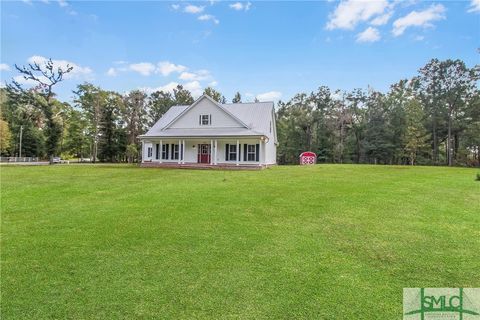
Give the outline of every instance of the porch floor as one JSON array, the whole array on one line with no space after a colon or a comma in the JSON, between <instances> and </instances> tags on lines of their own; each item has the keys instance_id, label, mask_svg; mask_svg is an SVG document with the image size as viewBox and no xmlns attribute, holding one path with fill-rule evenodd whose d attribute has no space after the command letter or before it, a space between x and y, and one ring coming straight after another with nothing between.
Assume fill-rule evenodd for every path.
<instances>
[{"instance_id":1,"label":"porch floor","mask_svg":"<svg viewBox=\"0 0 480 320\"><path fill-rule=\"evenodd\" d=\"M148 162L144 162L140 164L141 167L162 168L185 169L196 169L227 170L260 170L264 169L268 167L268 165L246 164L238 164L240 165L232 164L223 164L225 163L214 165L202 163L184 163L186 164L170 163Z\"/></svg>"}]
</instances>

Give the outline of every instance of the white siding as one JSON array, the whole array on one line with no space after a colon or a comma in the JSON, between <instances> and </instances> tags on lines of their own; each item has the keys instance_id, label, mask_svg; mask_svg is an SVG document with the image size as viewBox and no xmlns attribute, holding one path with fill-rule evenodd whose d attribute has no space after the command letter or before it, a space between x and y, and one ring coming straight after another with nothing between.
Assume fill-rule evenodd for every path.
<instances>
[{"instance_id":1,"label":"white siding","mask_svg":"<svg viewBox=\"0 0 480 320\"><path fill-rule=\"evenodd\" d=\"M276 164L276 148L275 144L274 139L273 137L270 137L269 141L265 144L266 154L265 160L265 164Z\"/></svg>"},{"instance_id":2,"label":"white siding","mask_svg":"<svg viewBox=\"0 0 480 320\"><path fill-rule=\"evenodd\" d=\"M143 147L142 153L142 157L143 161L148 161L152 160L154 155L153 152L154 152L153 148L152 143L148 142L144 142ZM152 157L148 157L148 148L152 148Z\"/></svg>"},{"instance_id":3,"label":"white siding","mask_svg":"<svg viewBox=\"0 0 480 320\"><path fill-rule=\"evenodd\" d=\"M263 142L260 148L260 154L259 161L244 161L244 144L256 145L261 143L260 139L245 139L239 138L240 154L239 164L276 164L276 148L272 139L265 143ZM201 144L210 144L212 139L206 138L204 139L185 139L185 154L184 159L185 163L197 163L198 145ZM225 139L217 139L217 145L216 162L220 164L236 164L237 160L230 161L226 161L225 154L226 144L235 145L237 144L237 139L233 138ZM146 157L148 145L153 146L151 161L160 161L167 163L175 163L179 161L171 159L171 144L178 144L178 139L162 139L162 145L169 144L169 159L155 159L156 144L161 142L159 141L152 141L152 143L144 143L144 153ZM213 146L211 156L215 158L215 139L213 139ZM159 152L159 157L161 157L161 149Z\"/></svg>"},{"instance_id":4,"label":"white siding","mask_svg":"<svg viewBox=\"0 0 480 320\"><path fill-rule=\"evenodd\" d=\"M200 101L178 119L170 125L170 128L207 128L244 127L223 110L213 103L207 99L203 99ZM200 115L204 115L211 115L211 125L200 125L199 120Z\"/></svg>"},{"instance_id":5,"label":"white siding","mask_svg":"<svg viewBox=\"0 0 480 320\"><path fill-rule=\"evenodd\" d=\"M201 96L189 110L189 106L180 106L172 107L141 139L145 142L143 148L143 159L148 161L147 152L149 146L153 147L151 160L160 161L155 159L156 149L154 145L162 140L164 144L179 144L178 139L185 140L185 148L184 163L197 163L198 144L210 144L212 139L217 138L218 151L212 150L212 157L216 156L213 162L235 164L237 161L225 161L225 144L236 144L238 138L241 146L241 156L239 164L276 164L275 114L272 102L237 104L224 104L220 106L207 97ZM244 144L258 144L261 143L260 152L260 162L243 160ZM200 115L211 115L211 125L201 125L199 121ZM266 142L260 142L259 135L267 136ZM178 160L167 159L162 162L178 162ZM244 127L242 122L249 127Z\"/></svg>"}]
</instances>

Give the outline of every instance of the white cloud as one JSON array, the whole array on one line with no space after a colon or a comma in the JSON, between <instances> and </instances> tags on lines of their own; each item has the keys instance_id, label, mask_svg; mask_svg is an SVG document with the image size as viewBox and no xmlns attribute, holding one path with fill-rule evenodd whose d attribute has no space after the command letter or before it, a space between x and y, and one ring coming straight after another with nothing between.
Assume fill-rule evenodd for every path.
<instances>
[{"instance_id":1,"label":"white cloud","mask_svg":"<svg viewBox=\"0 0 480 320\"><path fill-rule=\"evenodd\" d=\"M389 6L388 0L367 1L369 0L347 0L341 2L336 8L334 12L329 15L329 20L327 24L327 29L331 30L336 29L354 29L358 22L367 21L377 16L383 15Z\"/></svg>"},{"instance_id":2,"label":"white cloud","mask_svg":"<svg viewBox=\"0 0 480 320\"><path fill-rule=\"evenodd\" d=\"M260 101L272 101L280 99L282 95L282 93L277 91L271 91L263 93L257 95L256 98Z\"/></svg>"},{"instance_id":3,"label":"white cloud","mask_svg":"<svg viewBox=\"0 0 480 320\"><path fill-rule=\"evenodd\" d=\"M374 25L375 26L379 26L384 25L388 22L394 12L390 11L386 13L375 18L371 20L370 24Z\"/></svg>"},{"instance_id":4,"label":"white cloud","mask_svg":"<svg viewBox=\"0 0 480 320\"><path fill-rule=\"evenodd\" d=\"M361 43L370 42L375 42L379 40L380 40L381 37L379 32L378 29L372 27L368 27L367 29L357 35L357 39L356 41Z\"/></svg>"},{"instance_id":5,"label":"white cloud","mask_svg":"<svg viewBox=\"0 0 480 320\"><path fill-rule=\"evenodd\" d=\"M203 70L199 70L195 72L182 72L179 77L179 79L187 81L195 81L193 80L200 81L207 80L211 79L211 75L209 71L204 69Z\"/></svg>"},{"instance_id":6,"label":"white cloud","mask_svg":"<svg viewBox=\"0 0 480 320\"><path fill-rule=\"evenodd\" d=\"M173 92L173 89L177 87L180 84L176 82L171 82L163 86L155 87L143 87L139 88L140 90L145 91L145 92L150 94L157 91L172 92Z\"/></svg>"},{"instance_id":7,"label":"white cloud","mask_svg":"<svg viewBox=\"0 0 480 320\"><path fill-rule=\"evenodd\" d=\"M414 40L417 41L421 41L425 39L425 37L421 35L419 35L415 37Z\"/></svg>"},{"instance_id":8,"label":"white cloud","mask_svg":"<svg viewBox=\"0 0 480 320\"><path fill-rule=\"evenodd\" d=\"M21 1L29 5L33 5L32 1L30 0L23 0Z\"/></svg>"},{"instance_id":9,"label":"white cloud","mask_svg":"<svg viewBox=\"0 0 480 320\"><path fill-rule=\"evenodd\" d=\"M229 7L235 10L239 11L243 10L248 11L250 9L251 3L251 2L244 3L238 2L232 4L230 4Z\"/></svg>"},{"instance_id":10,"label":"white cloud","mask_svg":"<svg viewBox=\"0 0 480 320\"><path fill-rule=\"evenodd\" d=\"M183 87L191 92L194 97L198 97L199 96L203 93L202 86L201 86L199 81L192 81L184 84Z\"/></svg>"},{"instance_id":11,"label":"white cloud","mask_svg":"<svg viewBox=\"0 0 480 320\"><path fill-rule=\"evenodd\" d=\"M176 65L168 61L162 61L157 64L157 67L156 72L162 74L163 76L167 76L173 72L177 72L178 73L187 70L187 67L186 67L182 65Z\"/></svg>"},{"instance_id":12,"label":"white cloud","mask_svg":"<svg viewBox=\"0 0 480 320\"><path fill-rule=\"evenodd\" d=\"M196 78L196 74L188 72L182 72L179 77L182 80L192 80Z\"/></svg>"},{"instance_id":13,"label":"white cloud","mask_svg":"<svg viewBox=\"0 0 480 320\"><path fill-rule=\"evenodd\" d=\"M172 4L171 7L173 10L178 10L180 7L180 5L178 4Z\"/></svg>"},{"instance_id":14,"label":"white cloud","mask_svg":"<svg viewBox=\"0 0 480 320\"><path fill-rule=\"evenodd\" d=\"M148 62L135 63L127 65L126 66L127 62L122 60L118 61L114 61L113 63L118 66L112 67L107 71L107 75L112 76L117 76L118 72L133 71L138 73L144 76L148 76L154 73L160 74L164 76L167 76L174 72L179 73L186 71L188 68L182 65L177 65L168 61L162 61L156 64Z\"/></svg>"},{"instance_id":15,"label":"white cloud","mask_svg":"<svg viewBox=\"0 0 480 320\"><path fill-rule=\"evenodd\" d=\"M56 60L52 59L53 66L54 70L61 68L62 70L66 70L68 66L73 67L72 71L64 75L64 79L77 78L81 78L81 77L89 79L92 73L92 69L88 67L83 67L74 63L70 61L64 60ZM37 63L41 68L44 68L45 63L49 60L45 57L36 55L29 58L27 62L31 64Z\"/></svg>"},{"instance_id":16,"label":"white cloud","mask_svg":"<svg viewBox=\"0 0 480 320\"><path fill-rule=\"evenodd\" d=\"M216 87L218 84L218 82L214 80L214 81L211 82L207 85L211 87Z\"/></svg>"},{"instance_id":17,"label":"white cloud","mask_svg":"<svg viewBox=\"0 0 480 320\"><path fill-rule=\"evenodd\" d=\"M72 9L69 3L65 0L57 0L57 2L60 7L64 8L66 13L74 16L78 14L75 10ZM43 0L41 1L47 4L50 2L47 0Z\"/></svg>"},{"instance_id":18,"label":"white cloud","mask_svg":"<svg viewBox=\"0 0 480 320\"><path fill-rule=\"evenodd\" d=\"M219 20L215 18L215 16L207 14L205 14L200 16L199 15L198 20L204 21L208 21L210 20L216 24L219 24Z\"/></svg>"},{"instance_id":19,"label":"white cloud","mask_svg":"<svg viewBox=\"0 0 480 320\"><path fill-rule=\"evenodd\" d=\"M154 72L156 68L155 67L152 63L144 62L140 63L132 64L129 65L130 70L137 72L144 76L147 76Z\"/></svg>"},{"instance_id":20,"label":"white cloud","mask_svg":"<svg viewBox=\"0 0 480 320\"><path fill-rule=\"evenodd\" d=\"M115 68L109 68L106 74L107 74L107 75L112 77L117 76L117 72Z\"/></svg>"},{"instance_id":21,"label":"white cloud","mask_svg":"<svg viewBox=\"0 0 480 320\"><path fill-rule=\"evenodd\" d=\"M433 26L431 22L434 21L445 19L445 7L440 4L436 5L432 5L428 8L422 11L413 11L409 13L409 14L394 21L393 26L392 32L394 36L398 36L402 35L407 28L412 27L431 27Z\"/></svg>"},{"instance_id":22,"label":"white cloud","mask_svg":"<svg viewBox=\"0 0 480 320\"><path fill-rule=\"evenodd\" d=\"M4 63L0 63L0 71L10 71L11 69L9 65Z\"/></svg>"},{"instance_id":23,"label":"white cloud","mask_svg":"<svg viewBox=\"0 0 480 320\"><path fill-rule=\"evenodd\" d=\"M188 13L197 14L203 12L204 8L204 6L187 5L184 9L184 12Z\"/></svg>"},{"instance_id":24,"label":"white cloud","mask_svg":"<svg viewBox=\"0 0 480 320\"><path fill-rule=\"evenodd\" d=\"M67 7L69 4L64 0L58 0L58 3L60 7Z\"/></svg>"},{"instance_id":25,"label":"white cloud","mask_svg":"<svg viewBox=\"0 0 480 320\"><path fill-rule=\"evenodd\" d=\"M470 7L468 10L468 12L480 12L480 0L471 0Z\"/></svg>"},{"instance_id":26,"label":"white cloud","mask_svg":"<svg viewBox=\"0 0 480 320\"><path fill-rule=\"evenodd\" d=\"M138 88L141 90L149 94L156 91L173 92L173 90L180 84L177 82L170 82L162 86L156 87L144 87ZM200 96L203 92L201 84L197 81L191 81L193 82L188 82L183 84L183 88L189 90L192 94L195 98L196 97Z\"/></svg>"}]
</instances>

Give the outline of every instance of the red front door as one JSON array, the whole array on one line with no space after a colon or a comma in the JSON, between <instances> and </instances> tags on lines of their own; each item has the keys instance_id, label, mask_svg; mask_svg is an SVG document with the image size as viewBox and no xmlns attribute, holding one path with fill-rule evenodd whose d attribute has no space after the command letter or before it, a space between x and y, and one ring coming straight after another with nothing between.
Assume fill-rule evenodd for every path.
<instances>
[{"instance_id":1,"label":"red front door","mask_svg":"<svg viewBox=\"0 0 480 320\"><path fill-rule=\"evenodd\" d=\"M211 145L209 144L199 144L198 147L198 160L197 158L198 163L210 163L211 151Z\"/></svg>"}]
</instances>

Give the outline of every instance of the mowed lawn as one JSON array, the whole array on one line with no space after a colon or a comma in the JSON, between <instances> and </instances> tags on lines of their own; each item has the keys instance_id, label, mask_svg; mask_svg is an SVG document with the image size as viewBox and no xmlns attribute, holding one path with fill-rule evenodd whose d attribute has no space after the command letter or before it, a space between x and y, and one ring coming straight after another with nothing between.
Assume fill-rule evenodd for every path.
<instances>
[{"instance_id":1,"label":"mowed lawn","mask_svg":"<svg viewBox=\"0 0 480 320\"><path fill-rule=\"evenodd\" d=\"M402 312L402 288L407 287L480 287L480 182L474 181L478 170L459 168L349 165L281 166L261 171L206 171L140 168L131 166L97 165L60 165L37 167L1 167L1 319L133 319L400 319Z\"/></svg>"}]
</instances>

